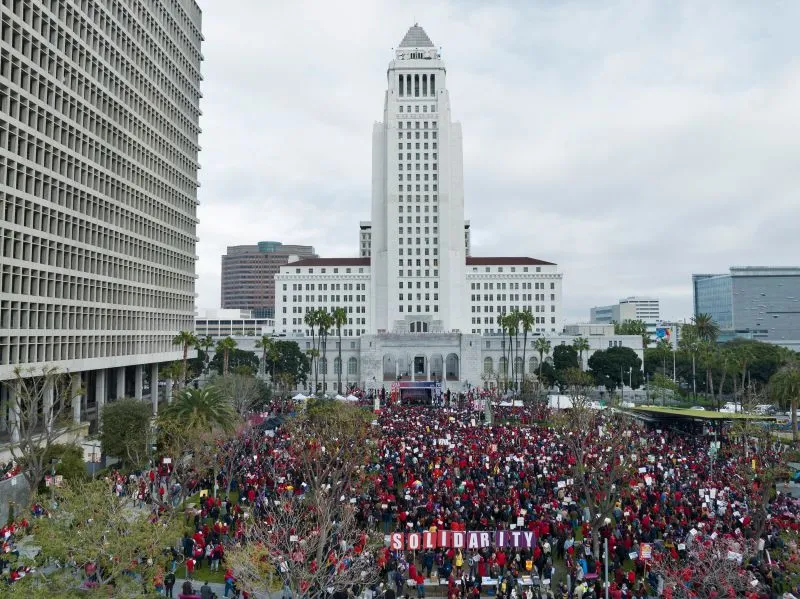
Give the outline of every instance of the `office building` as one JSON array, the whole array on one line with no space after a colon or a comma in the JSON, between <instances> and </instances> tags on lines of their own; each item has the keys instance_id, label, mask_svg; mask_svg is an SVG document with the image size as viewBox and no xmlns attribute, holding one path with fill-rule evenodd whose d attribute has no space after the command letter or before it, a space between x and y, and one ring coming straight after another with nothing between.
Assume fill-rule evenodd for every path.
<instances>
[{"instance_id":1,"label":"office building","mask_svg":"<svg viewBox=\"0 0 800 599\"><path fill-rule=\"evenodd\" d=\"M590 309L590 323L598 324L621 323L632 320L640 320L644 322L650 335L651 340L655 342L656 328L661 324L660 311L660 304L658 298L631 296L626 298L620 299L618 303L604 306L595 306Z\"/></svg>"},{"instance_id":2,"label":"office building","mask_svg":"<svg viewBox=\"0 0 800 599\"><path fill-rule=\"evenodd\" d=\"M732 338L749 338L785 346L796 350L800 349L800 267L779 267L752 266L748 267L731 267L727 274L692 274L694 306L694 314L708 313L721 329L720 338L721 342Z\"/></svg>"},{"instance_id":3,"label":"office building","mask_svg":"<svg viewBox=\"0 0 800 599\"><path fill-rule=\"evenodd\" d=\"M253 316L260 318L273 318L275 305L274 277L279 271L280 266L288 263L290 256L309 258L317 257L312 246L288 245L273 241L264 241L254 245L228 246L226 254L221 257L221 308L253 311Z\"/></svg>"},{"instance_id":4,"label":"office building","mask_svg":"<svg viewBox=\"0 0 800 599\"><path fill-rule=\"evenodd\" d=\"M142 398L158 388L158 365L181 358L181 349L172 344L174 336L183 329L192 330L194 314L201 62L201 11L193 0L125 2L3 1L1 6L0 77L0 380L13 380L17 366L26 372L47 366L71 373L76 393L72 416L76 422L95 415L108 399L125 396ZM16 416L14 390L3 387L0 424L5 429Z\"/></svg>"}]
</instances>

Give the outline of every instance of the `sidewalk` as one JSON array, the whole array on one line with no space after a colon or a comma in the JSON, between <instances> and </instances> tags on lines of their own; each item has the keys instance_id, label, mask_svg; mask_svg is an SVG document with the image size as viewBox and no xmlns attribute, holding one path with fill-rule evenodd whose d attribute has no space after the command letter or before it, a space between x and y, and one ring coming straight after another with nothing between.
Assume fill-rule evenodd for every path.
<instances>
[{"instance_id":1,"label":"sidewalk","mask_svg":"<svg viewBox=\"0 0 800 599\"><path fill-rule=\"evenodd\" d=\"M224 593L225 583L209 582L209 586L219 599L224 598ZM273 593L262 593L250 595L252 599L281 599L281 592ZM176 599L181 592L182 585L186 579L176 577L176 581L173 590L173 597ZM199 594L200 587L204 584L205 580L201 575L191 580L194 591ZM234 593L229 593L228 598L232 597Z\"/></svg>"}]
</instances>

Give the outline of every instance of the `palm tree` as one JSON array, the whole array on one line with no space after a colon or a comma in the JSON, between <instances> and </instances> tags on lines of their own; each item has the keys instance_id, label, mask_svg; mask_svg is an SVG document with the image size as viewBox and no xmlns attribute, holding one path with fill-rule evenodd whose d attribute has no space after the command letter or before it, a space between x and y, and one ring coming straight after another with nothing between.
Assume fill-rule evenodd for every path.
<instances>
[{"instance_id":1,"label":"palm tree","mask_svg":"<svg viewBox=\"0 0 800 599\"><path fill-rule=\"evenodd\" d=\"M263 335L260 339L256 340L255 347L258 349L262 349L262 353L261 368L263 369L263 373L266 374L266 363L268 355L273 345L273 340L267 335Z\"/></svg>"},{"instance_id":2,"label":"palm tree","mask_svg":"<svg viewBox=\"0 0 800 599\"><path fill-rule=\"evenodd\" d=\"M230 337L226 337L218 341L216 347L216 351L223 353L223 376L228 376L229 367L229 359L230 351L237 347L237 342Z\"/></svg>"},{"instance_id":3,"label":"palm tree","mask_svg":"<svg viewBox=\"0 0 800 599\"><path fill-rule=\"evenodd\" d=\"M342 340L341 329L347 322L347 314L344 308L338 307L333 310L332 318L333 324L336 328L339 342L338 347L338 352L339 366L337 374L338 376L337 386L339 395L342 393L342 382L341 384L343 366L342 361Z\"/></svg>"},{"instance_id":4,"label":"palm tree","mask_svg":"<svg viewBox=\"0 0 800 599\"><path fill-rule=\"evenodd\" d=\"M232 405L219 392L214 386L210 385L199 389L188 388L179 393L174 401L161 414L166 418L173 418L187 428L202 431L210 431L217 429L228 431L232 430L236 419L236 415Z\"/></svg>"},{"instance_id":5,"label":"palm tree","mask_svg":"<svg viewBox=\"0 0 800 599\"><path fill-rule=\"evenodd\" d=\"M181 387L185 386L187 374L188 356L188 351L190 346L195 346L198 340L192 332L184 330L173 338L173 345L182 345L183 356L182 361L182 373L180 385Z\"/></svg>"},{"instance_id":6,"label":"palm tree","mask_svg":"<svg viewBox=\"0 0 800 599\"><path fill-rule=\"evenodd\" d=\"M214 346L214 342L211 336L206 336L198 339L194 347L198 350L203 350L204 356L203 371L207 373L210 361L210 349Z\"/></svg>"},{"instance_id":7,"label":"palm tree","mask_svg":"<svg viewBox=\"0 0 800 599\"><path fill-rule=\"evenodd\" d=\"M519 315L519 322L523 332L523 345L522 368L521 384L524 385L525 379L525 365L526 355L527 339L528 333L533 330L534 318L531 312L524 310Z\"/></svg>"},{"instance_id":8,"label":"palm tree","mask_svg":"<svg viewBox=\"0 0 800 599\"><path fill-rule=\"evenodd\" d=\"M539 379L541 384L542 367L543 365L544 356L550 352L551 348L551 344L549 340L544 337L540 337L535 340L534 344L534 348L539 354Z\"/></svg>"},{"instance_id":9,"label":"palm tree","mask_svg":"<svg viewBox=\"0 0 800 599\"><path fill-rule=\"evenodd\" d=\"M660 339L656 345L657 354L662 358L662 373L665 377L667 376L666 363L667 357L669 357L672 351L672 346L671 342L665 339Z\"/></svg>"},{"instance_id":10,"label":"palm tree","mask_svg":"<svg viewBox=\"0 0 800 599\"><path fill-rule=\"evenodd\" d=\"M501 327L502 337L502 345L501 343L503 359L505 360L506 369L500 369L504 377L506 390L507 389L508 371L508 361L504 359L506 358L506 348L505 344L506 324L506 319L504 315L500 311L500 307L498 307L498 312L500 312L497 317L497 324Z\"/></svg>"},{"instance_id":11,"label":"palm tree","mask_svg":"<svg viewBox=\"0 0 800 599\"><path fill-rule=\"evenodd\" d=\"M516 361L514 344L514 340L518 334L518 323L516 314L512 311L505 315L506 329L508 333L509 349L509 360L511 363L511 371L512 387L516 388Z\"/></svg>"},{"instance_id":12,"label":"palm tree","mask_svg":"<svg viewBox=\"0 0 800 599\"><path fill-rule=\"evenodd\" d=\"M798 440L797 404L800 397L800 362L796 361L792 361L781 367L770 379L769 384L773 397L783 406L789 405L791 410L791 418L792 438L795 445Z\"/></svg>"},{"instance_id":13,"label":"palm tree","mask_svg":"<svg viewBox=\"0 0 800 599\"><path fill-rule=\"evenodd\" d=\"M311 329L312 343L312 350L316 351L315 336L315 328L318 323L319 310L311 310L304 314L304 323ZM309 354L311 358L311 364L314 370L314 393L316 393L318 382L318 364L315 358L318 357L318 352L316 355L312 353L313 354Z\"/></svg>"},{"instance_id":14,"label":"palm tree","mask_svg":"<svg viewBox=\"0 0 800 599\"><path fill-rule=\"evenodd\" d=\"M684 352L690 354L692 359L692 371L693 397L696 397L696 358L699 348L700 340L697 335L696 327L690 324L682 326L680 330L679 349Z\"/></svg>"},{"instance_id":15,"label":"palm tree","mask_svg":"<svg viewBox=\"0 0 800 599\"><path fill-rule=\"evenodd\" d=\"M583 337L578 337L573 340L573 346L575 350L579 353L580 367L583 372L584 368L584 365L582 357L584 351L588 352L590 348L589 342L587 338Z\"/></svg>"},{"instance_id":16,"label":"palm tree","mask_svg":"<svg viewBox=\"0 0 800 599\"><path fill-rule=\"evenodd\" d=\"M719 325L715 322L710 314L704 313L699 313L692 318L692 322L696 332L697 337L702 341L710 342L712 343L716 341L719 335L720 329Z\"/></svg>"},{"instance_id":17,"label":"palm tree","mask_svg":"<svg viewBox=\"0 0 800 599\"><path fill-rule=\"evenodd\" d=\"M325 367L322 373L323 377L323 393L326 386L326 377L328 368L327 357L327 339L330 329L333 325L333 317L326 311L320 308L317 318L319 340L321 349L322 357Z\"/></svg>"}]
</instances>

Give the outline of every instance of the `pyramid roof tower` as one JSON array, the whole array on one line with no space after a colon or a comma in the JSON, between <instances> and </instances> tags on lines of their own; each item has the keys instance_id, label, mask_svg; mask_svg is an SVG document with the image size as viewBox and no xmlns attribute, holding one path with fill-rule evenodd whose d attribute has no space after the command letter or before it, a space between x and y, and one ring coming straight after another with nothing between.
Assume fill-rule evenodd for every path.
<instances>
[{"instance_id":1,"label":"pyramid roof tower","mask_svg":"<svg viewBox=\"0 0 800 599\"><path fill-rule=\"evenodd\" d=\"M408 31L399 45L400 48L407 47L417 48L428 47L434 47L434 45L422 27L415 23Z\"/></svg>"}]
</instances>

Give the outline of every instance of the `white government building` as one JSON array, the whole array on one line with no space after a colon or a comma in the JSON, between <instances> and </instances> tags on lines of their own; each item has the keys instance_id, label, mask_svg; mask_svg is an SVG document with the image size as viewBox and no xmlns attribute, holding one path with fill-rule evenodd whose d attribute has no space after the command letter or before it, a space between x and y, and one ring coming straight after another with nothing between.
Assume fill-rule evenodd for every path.
<instances>
[{"instance_id":1,"label":"white government building","mask_svg":"<svg viewBox=\"0 0 800 599\"><path fill-rule=\"evenodd\" d=\"M192 328L194 314L201 62L201 11L193 0L100 3L44 0L1 3L2 35L0 42L0 361L0 434L16 434L15 386L1 383L14 379L18 366L28 375L53 366L71 375L74 392L72 417L77 423L94 417L106 401L123 396L158 400L159 365L180 359L183 351L172 343L177 332Z\"/></svg>"},{"instance_id":2,"label":"white government building","mask_svg":"<svg viewBox=\"0 0 800 599\"><path fill-rule=\"evenodd\" d=\"M311 310L344 307L349 318L342 330L343 381L369 389L399 385L404 392L426 395L438 384L455 392L489 384L486 373L500 371L504 343L496 317L512 310L529 311L535 319L526 350L526 372L537 369L539 359L532 347L536 336L547 335L553 345L572 342L573 337L558 335L563 328L562 275L553 262L525 257L474 257L470 255L470 224L465 220L462 137L461 124L452 121L445 66L436 47L420 26L410 27L388 67L383 120L373 126L371 222L360 222L358 258L324 258L297 260L282 267L276 277L275 333L297 340L303 350L312 348L311 330L304 324L304 315ZM329 337L327 359L332 369L320 358L320 369L327 371L326 391L334 390L339 367L336 331ZM624 344L641 352L641 338L605 335L591 340L593 350Z\"/></svg>"}]
</instances>

